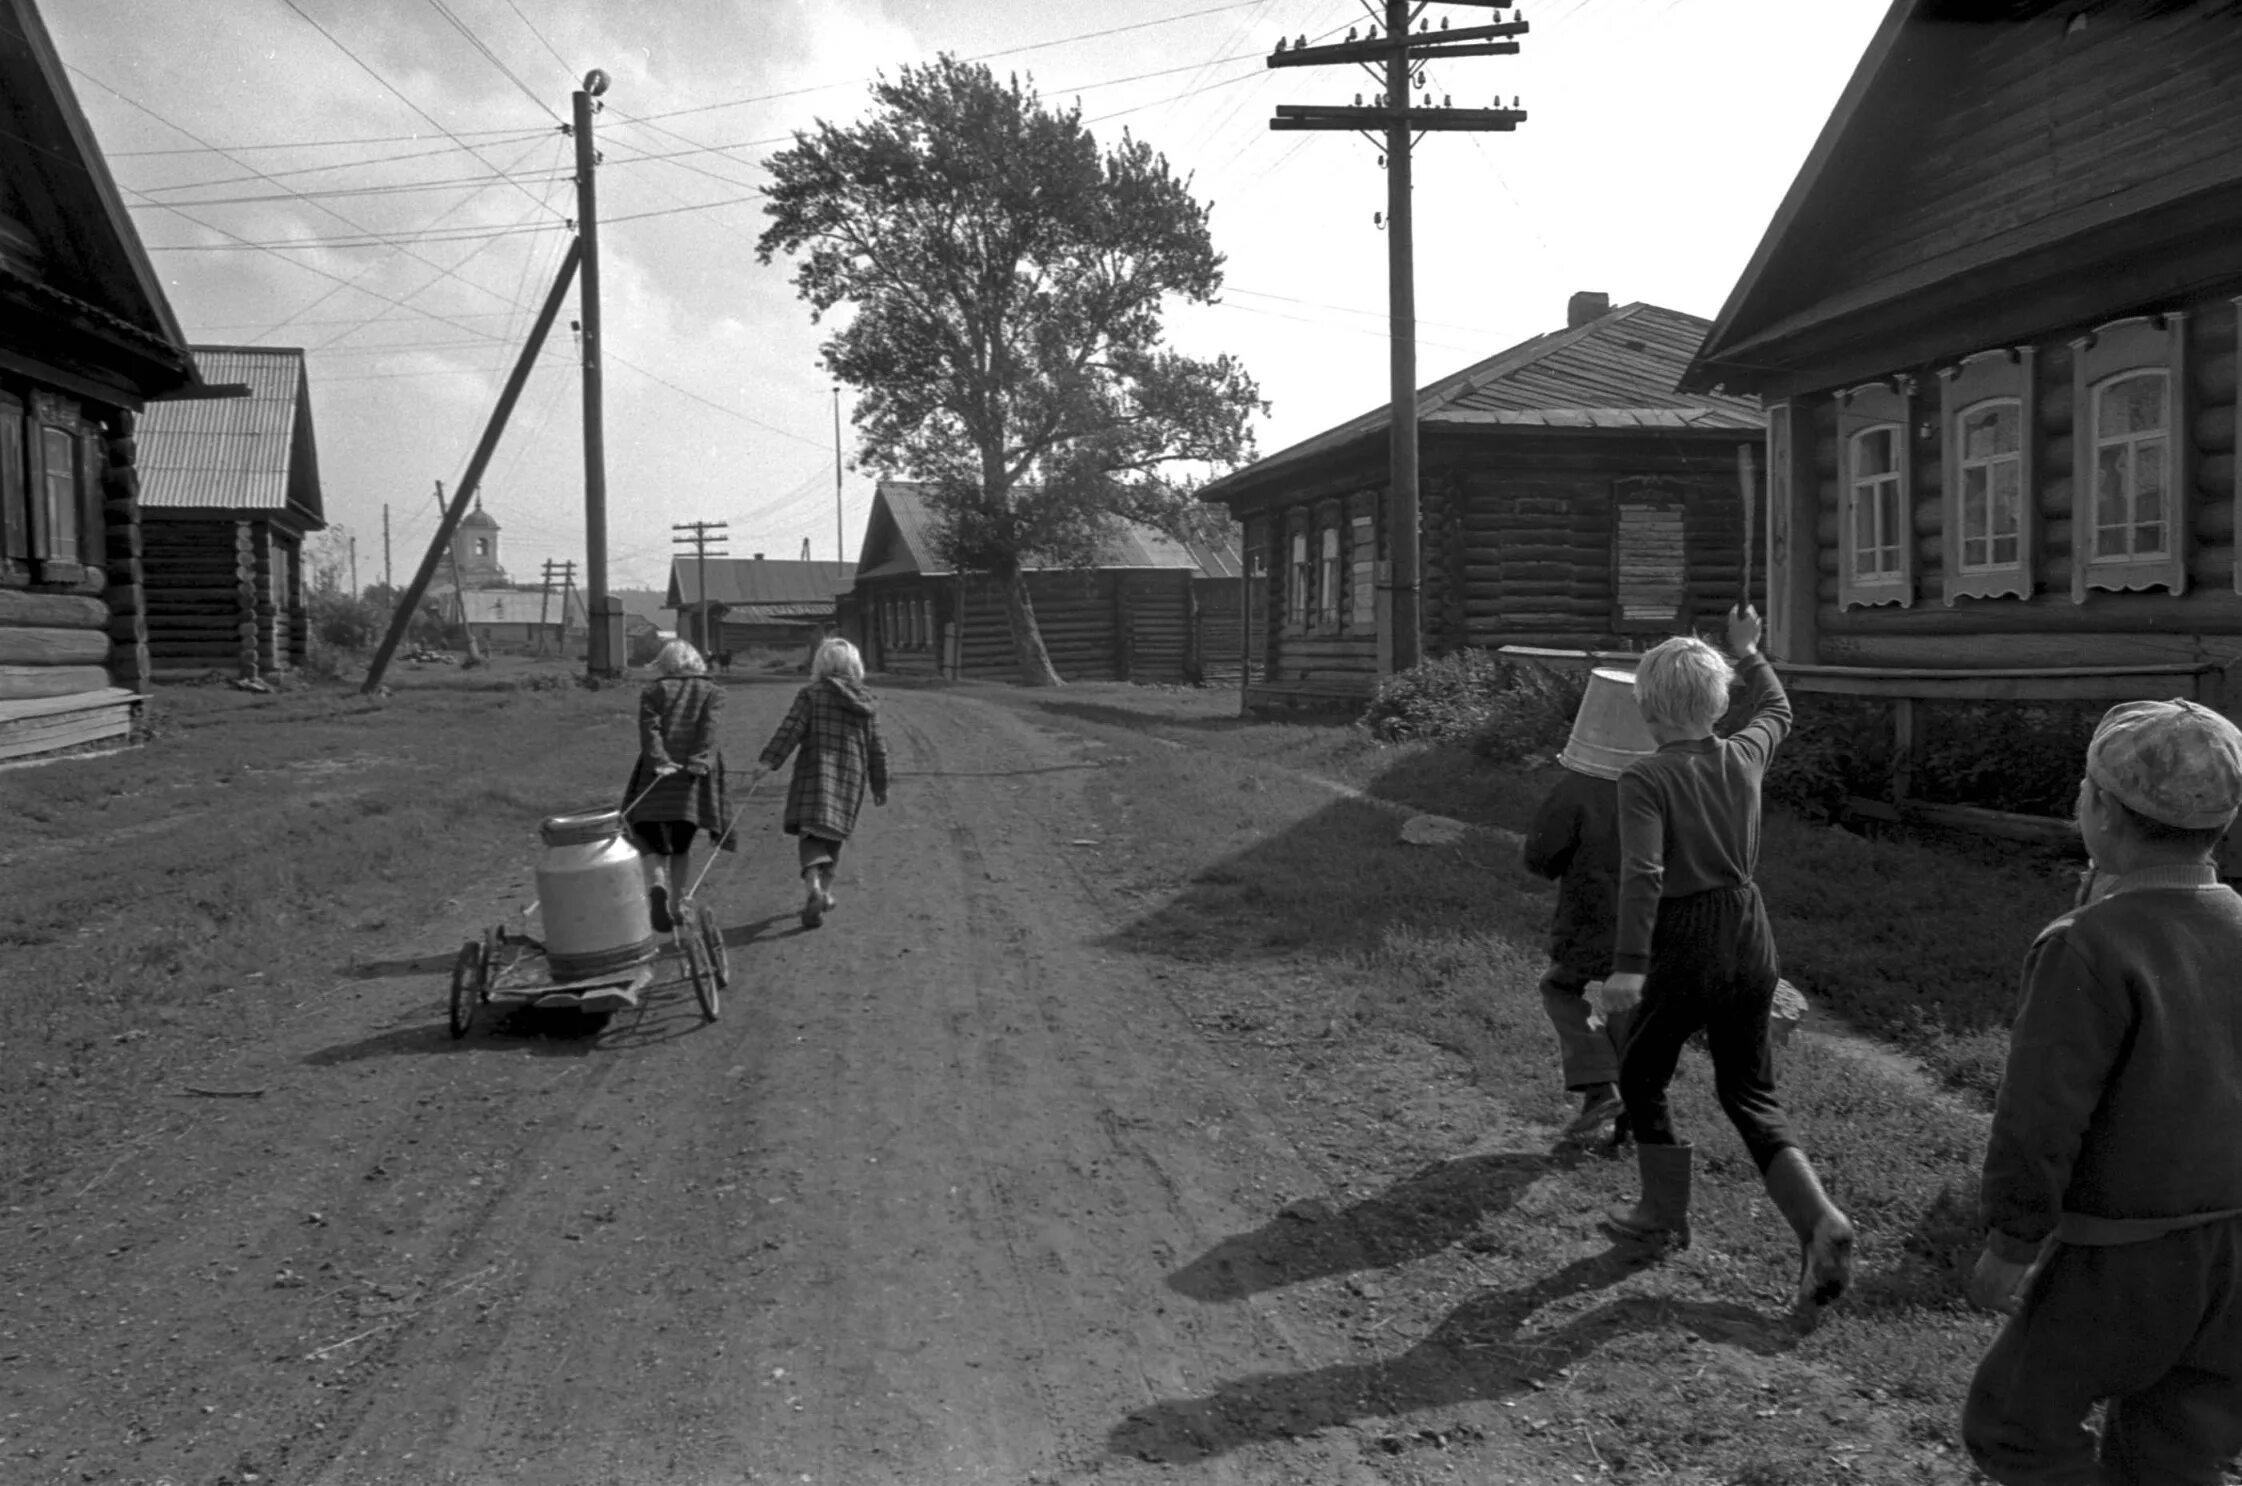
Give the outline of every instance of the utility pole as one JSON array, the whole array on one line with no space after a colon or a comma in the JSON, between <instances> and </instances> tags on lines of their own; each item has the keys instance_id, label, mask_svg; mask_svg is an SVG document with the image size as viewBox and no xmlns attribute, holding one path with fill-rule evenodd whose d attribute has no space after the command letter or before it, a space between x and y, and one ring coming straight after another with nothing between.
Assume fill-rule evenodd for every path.
<instances>
[{"instance_id":1,"label":"utility pole","mask_svg":"<svg viewBox=\"0 0 2242 1486\"><path fill-rule=\"evenodd\" d=\"M394 587L391 545L390 506L385 502L383 509L384 581L384 585L394 599Z\"/></svg>"},{"instance_id":2,"label":"utility pole","mask_svg":"<svg viewBox=\"0 0 2242 1486\"><path fill-rule=\"evenodd\" d=\"M1270 68L1360 63L1384 89L1366 105L1358 93L1354 106L1278 105L1269 126L1276 131L1317 130L1382 131L1383 163L1388 171L1388 203L1382 224L1388 229L1391 366L1388 532L1391 656L1394 671L1407 670L1421 659L1422 643L1411 156L1415 137L1425 132L1510 132L1527 116L1516 107L1454 108L1445 95L1437 108L1429 91L1417 107L1410 106L1411 90L1426 87L1425 64L1436 60L1517 53L1527 22L1498 20L1502 9L1515 9L1516 0L1383 0L1384 29L1372 26L1361 40L1351 30L1346 42L1313 46L1281 40L1266 62ZM1465 4L1495 12L1495 23L1448 30L1445 15L1437 32L1420 16L1434 4Z\"/></svg>"},{"instance_id":3,"label":"utility pole","mask_svg":"<svg viewBox=\"0 0 2242 1486\"><path fill-rule=\"evenodd\" d=\"M836 561L846 562L845 533L842 499L843 468L841 446L840 389L837 384L834 389L834 440L835 462L836 528ZM805 551L805 561L809 554Z\"/></svg>"},{"instance_id":4,"label":"utility pole","mask_svg":"<svg viewBox=\"0 0 2242 1486\"><path fill-rule=\"evenodd\" d=\"M721 547L726 538L710 534L728 530L727 522L673 523L673 543L679 546L691 545L696 559L695 579L696 599L699 612L700 648L705 656L715 654L711 639L713 606L709 599L705 576L705 565L712 540Z\"/></svg>"},{"instance_id":5,"label":"utility pole","mask_svg":"<svg viewBox=\"0 0 2242 1486\"><path fill-rule=\"evenodd\" d=\"M550 591L553 578L555 562L547 558L542 565L540 617L536 633L535 652L542 656L545 638L544 630L549 618Z\"/></svg>"},{"instance_id":6,"label":"utility pole","mask_svg":"<svg viewBox=\"0 0 2242 1486\"><path fill-rule=\"evenodd\" d=\"M353 600L357 597L359 591L358 582L358 573L356 561L356 542L355 533L350 533L348 537L349 549L349 562L351 578L350 590Z\"/></svg>"},{"instance_id":7,"label":"utility pole","mask_svg":"<svg viewBox=\"0 0 2242 1486\"><path fill-rule=\"evenodd\" d=\"M557 629L558 633L557 653L565 658L567 621L573 598L574 572L576 565L575 560L566 560L561 564L563 589L560 617ZM619 666L622 658L615 657L616 662Z\"/></svg>"},{"instance_id":8,"label":"utility pole","mask_svg":"<svg viewBox=\"0 0 2242 1486\"><path fill-rule=\"evenodd\" d=\"M595 172L600 158L593 141L592 118L610 78L596 68L586 74L583 88L572 94L578 213L577 227L581 256L579 291L582 370L583 443L585 478L587 592L592 620L586 667L590 674L609 677L620 673L619 658L609 654L607 628L601 623L607 593L606 490L604 458L602 352Z\"/></svg>"}]
</instances>

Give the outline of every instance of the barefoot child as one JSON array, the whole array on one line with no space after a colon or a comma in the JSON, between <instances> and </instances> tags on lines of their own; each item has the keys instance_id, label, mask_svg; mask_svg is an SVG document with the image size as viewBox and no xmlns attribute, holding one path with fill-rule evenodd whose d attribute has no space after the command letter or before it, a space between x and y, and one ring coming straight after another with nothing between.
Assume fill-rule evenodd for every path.
<instances>
[{"instance_id":1,"label":"barefoot child","mask_svg":"<svg viewBox=\"0 0 2242 1486\"><path fill-rule=\"evenodd\" d=\"M1586 990L1611 973L1619 869L1618 778L1626 766L1656 750L1634 700L1634 675L1621 670L1593 670L1567 745L1558 758L1565 771L1540 806L1521 849L1526 869L1559 882L1549 948L1551 962L1540 983L1543 1005L1559 1042L1561 1075L1568 1090L1581 1095L1581 1108L1560 1136L1565 1143L1599 1144L1622 1112L1617 1082L1625 1018L1594 1026Z\"/></svg>"},{"instance_id":2,"label":"barefoot child","mask_svg":"<svg viewBox=\"0 0 2242 1486\"><path fill-rule=\"evenodd\" d=\"M2025 958L2020 999L1986 1153L1981 1191L1988 1238L1969 1285L1973 1302L2013 1314L1976 1369L1962 1418L1963 1439L1977 1466L1998 1482L2215 1483L2242 1444L2242 1141L2242 994L2242 897L2220 882L2213 852L2242 804L2242 730L2195 702L2126 702L2107 712L2089 745L2075 812L2103 886L2045 928ZM2091 1407L2109 1401L2099 1442L2084 1426Z\"/></svg>"},{"instance_id":3,"label":"barefoot child","mask_svg":"<svg viewBox=\"0 0 2242 1486\"><path fill-rule=\"evenodd\" d=\"M799 690L791 708L761 755L754 781L780 766L799 747L783 815L782 830L799 837L799 863L807 892L800 919L806 928L817 928L836 904L831 889L839 855L860 811L868 782L874 803L885 806L888 780L887 756L876 719L877 704L865 687L862 660L851 642L837 637L825 640L814 654L810 683Z\"/></svg>"},{"instance_id":4,"label":"barefoot child","mask_svg":"<svg viewBox=\"0 0 2242 1486\"><path fill-rule=\"evenodd\" d=\"M1626 770L1619 782L1621 869L1614 968L1605 989L1614 1006L1639 998L1619 1075L1628 1128L1637 1142L1643 1198L1611 1209L1605 1222L1617 1235L1668 1247L1687 1246L1692 1146L1675 1138L1666 1092L1686 1039L1703 1027L1711 1055L1717 1096L1802 1245L1797 1316L1809 1325L1850 1281L1854 1235L1850 1222L1827 1198L1777 1099L1768 1017L1779 976L1774 941L1754 877L1760 843L1761 781L1775 748L1790 730L1791 712L1782 686L1757 646L1762 627L1755 610L1730 611L1726 635L1737 666L1701 640L1677 636L1648 652L1637 669L1636 698L1658 752ZM1739 669L1745 685L1750 719L1726 740L1713 735Z\"/></svg>"}]
</instances>

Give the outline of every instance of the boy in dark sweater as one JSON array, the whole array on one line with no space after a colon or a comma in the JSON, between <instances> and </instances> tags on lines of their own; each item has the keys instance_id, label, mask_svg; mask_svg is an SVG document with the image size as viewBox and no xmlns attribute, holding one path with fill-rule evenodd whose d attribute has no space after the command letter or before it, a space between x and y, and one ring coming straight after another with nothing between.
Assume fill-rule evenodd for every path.
<instances>
[{"instance_id":1,"label":"boy in dark sweater","mask_svg":"<svg viewBox=\"0 0 2242 1486\"><path fill-rule=\"evenodd\" d=\"M1760 841L1760 784L1773 751L1790 729L1791 713L1783 688L1757 646L1762 624L1749 607L1728 614L1727 636L1737 667L1701 640L1677 636L1648 652L1637 669L1637 702L1659 750L1621 775L1619 796L1622 857L1614 972L1606 981L1607 1006L1640 996L1619 1076L1628 1127L1636 1140L1644 1196L1607 1212L1606 1223L1618 1235L1664 1248L1686 1247L1692 1147L1674 1134L1666 1092L1687 1039L1702 1027L1713 1062L1716 1094L1801 1244L1797 1318L1809 1325L1849 1284L1854 1236L1850 1222L1829 1200L1790 1129L1776 1092L1768 1016L1778 980L1775 946L1754 876ZM1713 735L1739 670L1746 687L1750 718L1726 740Z\"/></svg>"},{"instance_id":2,"label":"boy in dark sweater","mask_svg":"<svg viewBox=\"0 0 2242 1486\"><path fill-rule=\"evenodd\" d=\"M1522 847L1522 862L1531 873L1558 881L1558 895L1550 932L1550 963L1539 985L1544 1007L1559 1042L1561 1074L1567 1089L1581 1095L1581 1108L1562 1133L1564 1143L1600 1144L1623 1110L1617 1087L1619 1052L1624 1044L1625 1018L1595 1023L1586 991L1611 972L1619 868L1618 777L1629 764L1655 750L1633 698L1633 674L1601 667L1592 673L1567 745L1558 758L1564 772L1539 807Z\"/></svg>"},{"instance_id":3,"label":"boy in dark sweater","mask_svg":"<svg viewBox=\"0 0 2242 1486\"><path fill-rule=\"evenodd\" d=\"M2220 882L2212 853L2242 804L2242 732L2224 717L2189 701L2123 703L2106 714L2091 741L2075 810L2101 882L2040 934L2025 960L2020 1001L1985 1158L1981 1198L1989 1233L1968 1288L1972 1301L2012 1316L1977 1368L1963 1413L1963 1438L1976 1465L2000 1483L2215 1483L2242 1443L2242 1122L2242 897ZM2100 1442L2083 1426L2095 1401L2109 1401Z\"/></svg>"}]
</instances>

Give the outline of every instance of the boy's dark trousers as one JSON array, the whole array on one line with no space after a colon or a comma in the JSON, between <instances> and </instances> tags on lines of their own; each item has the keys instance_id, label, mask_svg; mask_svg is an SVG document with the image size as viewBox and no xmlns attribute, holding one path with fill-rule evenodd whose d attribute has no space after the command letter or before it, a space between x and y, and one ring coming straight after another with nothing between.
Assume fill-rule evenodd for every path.
<instances>
[{"instance_id":1,"label":"boy's dark trousers","mask_svg":"<svg viewBox=\"0 0 2242 1486\"><path fill-rule=\"evenodd\" d=\"M1775 1088L1768 1016L1779 975L1772 934L1756 884L1661 900L1652 934L1651 965L1626 1043L1619 1082L1629 1125L1638 1143L1675 1144L1666 1091L1687 1038L1703 1027L1712 1057L1717 1098L1763 1174L1780 1151L1795 1144Z\"/></svg>"},{"instance_id":2,"label":"boy's dark trousers","mask_svg":"<svg viewBox=\"0 0 2242 1486\"><path fill-rule=\"evenodd\" d=\"M1619 1055L1624 1043L1625 1020L1599 1027L1589 1025L1593 1009L1585 991L1591 982L1604 977L1554 962L1546 970L1539 987L1545 1010L1559 1041L1561 1072L1567 1089L1577 1092L1616 1082L1619 1076Z\"/></svg>"},{"instance_id":3,"label":"boy's dark trousers","mask_svg":"<svg viewBox=\"0 0 2242 1486\"><path fill-rule=\"evenodd\" d=\"M2104 1246L2057 1245L1974 1374L1962 1417L1963 1440L1976 1466L2005 1486L2219 1485L2222 1463L2242 1448L2242 1219L2229 1219L2130 1244ZM2093 1402L2109 1399L2099 1455L2085 1421Z\"/></svg>"}]
</instances>

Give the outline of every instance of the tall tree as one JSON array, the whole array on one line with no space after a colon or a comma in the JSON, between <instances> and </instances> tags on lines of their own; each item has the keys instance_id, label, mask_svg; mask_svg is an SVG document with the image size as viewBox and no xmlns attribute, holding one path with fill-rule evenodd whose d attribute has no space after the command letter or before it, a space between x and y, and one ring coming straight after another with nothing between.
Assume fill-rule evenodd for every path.
<instances>
[{"instance_id":1,"label":"tall tree","mask_svg":"<svg viewBox=\"0 0 2242 1486\"><path fill-rule=\"evenodd\" d=\"M1230 355L1198 360L1163 345L1161 315L1167 300L1212 303L1223 277L1204 206L1152 147L1129 136L1103 153L1075 109L1047 109L1029 84L947 56L874 85L872 115L846 128L822 122L774 157L759 259L793 255L796 287L819 321L845 307L821 352L832 374L856 388L860 459L926 482L941 556L962 572L987 573L1001 585L1023 683L1058 685L1029 597L1024 572L1031 565L1089 566L1122 521L1137 520L1178 532L1199 518L1190 476L1234 465L1251 452L1250 415L1265 409L1253 380Z\"/></svg>"}]
</instances>

